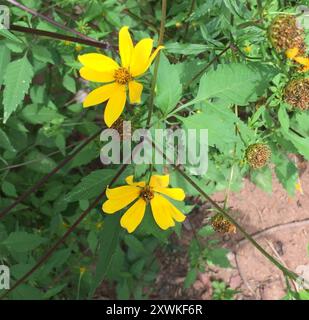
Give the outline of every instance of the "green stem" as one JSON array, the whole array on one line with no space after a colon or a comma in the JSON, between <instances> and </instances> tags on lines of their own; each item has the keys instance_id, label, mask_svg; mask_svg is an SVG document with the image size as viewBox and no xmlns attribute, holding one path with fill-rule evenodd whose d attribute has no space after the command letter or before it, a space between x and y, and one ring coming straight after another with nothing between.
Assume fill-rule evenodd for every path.
<instances>
[{"instance_id":1,"label":"green stem","mask_svg":"<svg viewBox=\"0 0 309 320\"><path fill-rule=\"evenodd\" d=\"M153 112L154 104L154 99L156 83L158 72L159 62L160 56L160 52L159 52L155 62L153 79L152 81L150 97L149 104L149 108L147 120L146 124L146 128L149 128ZM160 29L158 44L158 46L163 45L163 41L165 29L166 15L167 4L167 0L162 0L162 13Z\"/></svg>"}]
</instances>

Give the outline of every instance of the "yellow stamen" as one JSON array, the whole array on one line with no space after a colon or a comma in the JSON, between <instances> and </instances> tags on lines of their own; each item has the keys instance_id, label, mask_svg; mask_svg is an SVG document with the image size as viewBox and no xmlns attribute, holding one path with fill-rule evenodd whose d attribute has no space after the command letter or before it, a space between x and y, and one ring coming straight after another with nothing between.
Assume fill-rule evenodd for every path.
<instances>
[{"instance_id":1,"label":"yellow stamen","mask_svg":"<svg viewBox=\"0 0 309 320\"><path fill-rule=\"evenodd\" d=\"M132 77L128 70L125 68L120 68L116 70L114 74L114 78L117 83L124 85L129 83L132 79Z\"/></svg>"}]
</instances>

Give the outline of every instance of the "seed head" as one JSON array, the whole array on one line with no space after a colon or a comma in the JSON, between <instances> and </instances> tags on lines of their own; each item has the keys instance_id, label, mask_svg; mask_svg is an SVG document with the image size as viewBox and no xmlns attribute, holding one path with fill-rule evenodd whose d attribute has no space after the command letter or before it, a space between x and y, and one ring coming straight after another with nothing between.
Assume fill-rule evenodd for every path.
<instances>
[{"instance_id":1,"label":"seed head","mask_svg":"<svg viewBox=\"0 0 309 320\"><path fill-rule=\"evenodd\" d=\"M229 220L225 219L223 215L219 213L212 218L211 223L212 226L214 230L220 233L225 234L235 234L237 230L235 225L230 222Z\"/></svg>"},{"instance_id":2,"label":"seed head","mask_svg":"<svg viewBox=\"0 0 309 320\"><path fill-rule=\"evenodd\" d=\"M250 166L254 169L258 169L264 167L267 163L271 156L271 151L268 145L261 143L257 143L249 146L246 151L246 159Z\"/></svg>"},{"instance_id":3,"label":"seed head","mask_svg":"<svg viewBox=\"0 0 309 320\"><path fill-rule=\"evenodd\" d=\"M296 108L305 111L305 110L309 110L309 78L305 79L292 80L292 81L288 83L284 90L284 98L287 103Z\"/></svg>"},{"instance_id":4,"label":"seed head","mask_svg":"<svg viewBox=\"0 0 309 320\"><path fill-rule=\"evenodd\" d=\"M269 37L273 45L277 52L284 52L289 49L294 48L299 48L299 55L304 55L306 51L306 47L304 37L304 30L298 28L296 18L291 15L282 15L282 14L274 18L269 28Z\"/></svg>"}]
</instances>

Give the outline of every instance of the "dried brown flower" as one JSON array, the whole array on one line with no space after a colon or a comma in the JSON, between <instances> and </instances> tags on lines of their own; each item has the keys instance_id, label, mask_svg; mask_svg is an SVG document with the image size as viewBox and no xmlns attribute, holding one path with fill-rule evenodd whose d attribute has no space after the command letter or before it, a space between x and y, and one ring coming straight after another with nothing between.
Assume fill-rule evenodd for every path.
<instances>
[{"instance_id":1,"label":"dried brown flower","mask_svg":"<svg viewBox=\"0 0 309 320\"><path fill-rule=\"evenodd\" d=\"M246 159L250 166L254 169L258 169L264 167L267 163L271 156L271 151L268 145L261 143L257 143L249 146L246 151Z\"/></svg>"}]
</instances>

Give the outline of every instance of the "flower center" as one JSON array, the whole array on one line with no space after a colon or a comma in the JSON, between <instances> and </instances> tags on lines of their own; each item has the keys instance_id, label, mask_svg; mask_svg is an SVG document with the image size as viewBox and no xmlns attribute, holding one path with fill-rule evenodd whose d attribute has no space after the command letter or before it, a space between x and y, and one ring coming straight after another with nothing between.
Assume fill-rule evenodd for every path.
<instances>
[{"instance_id":1,"label":"flower center","mask_svg":"<svg viewBox=\"0 0 309 320\"><path fill-rule=\"evenodd\" d=\"M146 202L150 202L150 199L151 201L154 197L154 194L150 186L146 186L146 187L142 189L140 193L140 197L144 199Z\"/></svg>"},{"instance_id":2,"label":"flower center","mask_svg":"<svg viewBox=\"0 0 309 320\"><path fill-rule=\"evenodd\" d=\"M132 77L128 70L125 68L120 68L116 70L115 69L114 77L115 81L120 84L124 85L130 83L128 82L132 80Z\"/></svg>"}]
</instances>

